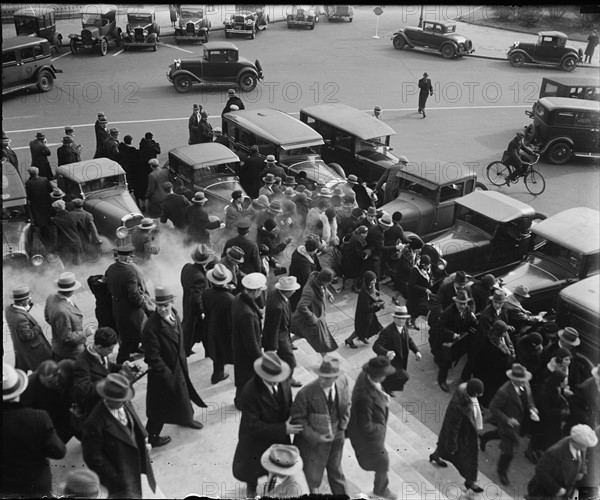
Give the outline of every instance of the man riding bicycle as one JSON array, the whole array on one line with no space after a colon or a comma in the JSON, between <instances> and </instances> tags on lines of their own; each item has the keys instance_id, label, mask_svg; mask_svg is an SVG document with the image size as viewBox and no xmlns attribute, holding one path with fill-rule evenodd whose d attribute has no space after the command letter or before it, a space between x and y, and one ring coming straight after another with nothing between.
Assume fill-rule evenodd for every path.
<instances>
[{"instance_id":1,"label":"man riding bicycle","mask_svg":"<svg viewBox=\"0 0 600 500\"><path fill-rule=\"evenodd\" d=\"M504 164L512 167L512 172L506 180L507 184L512 181L514 181L519 177L524 176L526 168L525 163L521 158L521 153L524 152L532 156L534 155L534 151L526 146L523 141L524 133L520 131L518 131L513 139L509 143L503 154L502 161Z\"/></svg>"}]
</instances>

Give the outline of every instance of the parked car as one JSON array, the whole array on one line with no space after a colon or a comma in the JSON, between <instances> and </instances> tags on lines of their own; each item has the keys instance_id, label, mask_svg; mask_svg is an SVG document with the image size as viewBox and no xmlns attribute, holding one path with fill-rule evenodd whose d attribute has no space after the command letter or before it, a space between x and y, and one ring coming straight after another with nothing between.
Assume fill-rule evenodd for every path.
<instances>
[{"instance_id":1,"label":"parked car","mask_svg":"<svg viewBox=\"0 0 600 500\"><path fill-rule=\"evenodd\" d=\"M336 21L341 20L347 20L348 22L352 22L354 14L354 7L349 5L325 5L325 12L328 22Z\"/></svg>"},{"instance_id":2,"label":"parked car","mask_svg":"<svg viewBox=\"0 0 600 500\"><path fill-rule=\"evenodd\" d=\"M156 14L154 9L145 9L135 8L127 13L127 24L125 33L122 35L123 39L123 51L131 47L152 47L156 52L159 39L160 31L160 27L156 21Z\"/></svg>"},{"instance_id":3,"label":"parked car","mask_svg":"<svg viewBox=\"0 0 600 500\"><path fill-rule=\"evenodd\" d=\"M331 189L345 181L343 169L329 166L322 160L320 155L324 142L322 137L312 128L293 117L279 110L273 109L253 109L246 110L233 111L223 115L223 133L228 139L233 149L249 154L251 146L257 145L259 149L259 155L265 159L268 155L274 155L278 162L284 169L287 175L298 177L301 171L306 171L307 179L315 183L319 180L323 182Z\"/></svg>"},{"instance_id":4,"label":"parked car","mask_svg":"<svg viewBox=\"0 0 600 500\"><path fill-rule=\"evenodd\" d=\"M319 16L317 11L314 7L304 6L292 6L291 13L287 14L286 20L287 22L287 28L303 27L312 30L314 29L315 25L319 20Z\"/></svg>"},{"instance_id":5,"label":"parked car","mask_svg":"<svg viewBox=\"0 0 600 500\"><path fill-rule=\"evenodd\" d=\"M527 109L526 113L534 120L526 129L526 135L528 142L539 148L539 152L547 158L552 164L563 164L569 161L573 156L600 158L600 102L581 99L574 99L563 97L544 97L535 104L532 112Z\"/></svg>"},{"instance_id":6,"label":"parked car","mask_svg":"<svg viewBox=\"0 0 600 500\"><path fill-rule=\"evenodd\" d=\"M98 48L102 56L106 55L111 45L121 46L122 38L122 30L116 25L116 6L96 4L83 7L81 11L82 23L82 29L80 34L69 34L71 53L77 54L80 48L90 48L94 49Z\"/></svg>"},{"instance_id":7,"label":"parked car","mask_svg":"<svg viewBox=\"0 0 600 500\"><path fill-rule=\"evenodd\" d=\"M407 27L399 30L393 34L392 40L394 48L401 50L405 48L415 48L417 47L430 49L441 53L444 58L449 59L456 57L461 57L467 54L474 52L472 41L461 35L456 33L456 25L454 24L429 21L423 21L422 28L416 27Z\"/></svg>"},{"instance_id":8,"label":"parked car","mask_svg":"<svg viewBox=\"0 0 600 500\"><path fill-rule=\"evenodd\" d=\"M401 171L400 193L395 200L382 206L381 210L391 214L398 210L403 214L402 225L405 231L414 232L422 238L433 238L443 231L451 227L454 221L455 201L459 198L479 189L488 189L482 184L477 182L477 174L454 164L450 169L438 170L422 164L410 164Z\"/></svg>"},{"instance_id":9,"label":"parked car","mask_svg":"<svg viewBox=\"0 0 600 500\"><path fill-rule=\"evenodd\" d=\"M247 6L242 10L238 10L235 14L231 14L224 22L224 30L226 38L229 38L232 34L247 35L252 39L254 39L258 31L267 29L269 21L269 15L264 11L264 7L253 9Z\"/></svg>"},{"instance_id":10,"label":"parked car","mask_svg":"<svg viewBox=\"0 0 600 500\"><path fill-rule=\"evenodd\" d=\"M600 83L598 78L575 77L569 76L560 76L558 77L544 77L540 87L539 98L548 97L565 97L575 99L596 100L600 100Z\"/></svg>"},{"instance_id":11,"label":"parked car","mask_svg":"<svg viewBox=\"0 0 600 500\"><path fill-rule=\"evenodd\" d=\"M17 10L13 16L17 36L35 36L46 39L55 48L56 52L61 52L63 35L57 33L56 24L55 13L54 9L47 7L35 7L29 6L29 7Z\"/></svg>"},{"instance_id":12,"label":"parked car","mask_svg":"<svg viewBox=\"0 0 600 500\"><path fill-rule=\"evenodd\" d=\"M54 67L51 61L51 48L47 39L27 36L19 36L3 40L2 47L2 95L22 90L36 87L40 92L49 92L53 88L56 75L63 72Z\"/></svg>"},{"instance_id":13,"label":"parked car","mask_svg":"<svg viewBox=\"0 0 600 500\"><path fill-rule=\"evenodd\" d=\"M237 83L240 88L245 91L252 91L256 86L258 81L263 79L262 67L258 59L253 63L249 59L239 56L238 47L229 42L208 42L203 45L203 54L202 58L175 59L167 72L167 78L173 85L178 92L183 93L189 92L193 84L200 83Z\"/></svg>"},{"instance_id":14,"label":"parked car","mask_svg":"<svg viewBox=\"0 0 600 500\"><path fill-rule=\"evenodd\" d=\"M583 55L583 51L566 45L568 37L564 33L556 31L544 31L538 33L538 39L536 43L522 43L516 40L508 50L507 57L513 67L519 67L526 63L531 63L555 66L559 66L566 71L573 71L576 67L578 63L582 61Z\"/></svg>"},{"instance_id":15,"label":"parked car","mask_svg":"<svg viewBox=\"0 0 600 500\"><path fill-rule=\"evenodd\" d=\"M190 5L182 5L179 10L179 25L175 30L175 42L179 44L183 42L198 42L206 43L209 39L209 31L211 27L211 21L206 17L204 7L192 4Z\"/></svg>"},{"instance_id":16,"label":"parked car","mask_svg":"<svg viewBox=\"0 0 600 500\"><path fill-rule=\"evenodd\" d=\"M589 208L578 207L565 210L546 219L533 227L534 239L532 247L525 260L503 276L499 271L493 273L500 277L506 287L512 290L518 285L526 285L529 289L530 297L522 303L525 308L535 313L543 310L548 311L555 307L558 294L566 286L588 277L598 275L600 267L600 212Z\"/></svg>"},{"instance_id":17,"label":"parked car","mask_svg":"<svg viewBox=\"0 0 600 500\"><path fill-rule=\"evenodd\" d=\"M452 273L460 269L472 272L476 272L516 263L528 252L531 239L531 227L546 217L527 204L498 192L477 190L455 200L454 222L453 226L438 236L426 242L434 246L445 263L445 272Z\"/></svg>"}]
</instances>

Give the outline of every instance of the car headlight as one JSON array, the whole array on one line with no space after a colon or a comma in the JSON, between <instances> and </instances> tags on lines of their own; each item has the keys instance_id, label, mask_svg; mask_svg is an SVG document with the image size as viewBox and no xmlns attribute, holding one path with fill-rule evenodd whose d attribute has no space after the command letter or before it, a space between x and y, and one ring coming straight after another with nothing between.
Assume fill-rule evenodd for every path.
<instances>
[{"instance_id":1,"label":"car headlight","mask_svg":"<svg viewBox=\"0 0 600 500\"><path fill-rule=\"evenodd\" d=\"M248 19L244 22L248 25L250 25L254 24L254 21L252 19Z\"/></svg>"},{"instance_id":2,"label":"car headlight","mask_svg":"<svg viewBox=\"0 0 600 500\"><path fill-rule=\"evenodd\" d=\"M146 30L143 31L143 36L147 36L148 35L148 31Z\"/></svg>"},{"instance_id":3,"label":"car headlight","mask_svg":"<svg viewBox=\"0 0 600 500\"><path fill-rule=\"evenodd\" d=\"M181 65L181 59L174 59L173 65L174 63L174 69L179 69Z\"/></svg>"},{"instance_id":4,"label":"car headlight","mask_svg":"<svg viewBox=\"0 0 600 500\"><path fill-rule=\"evenodd\" d=\"M41 255L37 254L31 257L31 264L36 267L38 267L43 264L44 260L44 259Z\"/></svg>"}]
</instances>

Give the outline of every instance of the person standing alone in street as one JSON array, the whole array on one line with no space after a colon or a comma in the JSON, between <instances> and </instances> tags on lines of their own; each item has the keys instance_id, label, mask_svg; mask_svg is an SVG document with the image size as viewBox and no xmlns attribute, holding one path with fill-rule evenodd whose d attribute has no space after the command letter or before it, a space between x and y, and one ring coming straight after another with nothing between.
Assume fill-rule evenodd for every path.
<instances>
[{"instance_id":1,"label":"person standing alone in street","mask_svg":"<svg viewBox=\"0 0 600 500\"><path fill-rule=\"evenodd\" d=\"M585 54L584 63L588 63L591 64L591 60L594 54L596 46L598 46L600 42L600 39L598 35L597 30L593 30L591 34L587 37L588 43L585 50Z\"/></svg>"},{"instance_id":2,"label":"person standing alone in street","mask_svg":"<svg viewBox=\"0 0 600 500\"><path fill-rule=\"evenodd\" d=\"M429 96L433 94L433 90L432 86L431 81L428 77L428 73L424 72L422 80L421 78L418 83L419 91L419 103L418 112L422 114L424 119L426 117L425 110L426 102Z\"/></svg>"}]
</instances>

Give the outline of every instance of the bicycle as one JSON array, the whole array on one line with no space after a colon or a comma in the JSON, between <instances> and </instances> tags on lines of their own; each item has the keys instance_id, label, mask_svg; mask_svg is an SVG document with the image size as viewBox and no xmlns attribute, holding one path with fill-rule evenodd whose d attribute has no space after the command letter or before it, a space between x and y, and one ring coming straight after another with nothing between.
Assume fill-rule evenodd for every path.
<instances>
[{"instance_id":1,"label":"bicycle","mask_svg":"<svg viewBox=\"0 0 600 500\"><path fill-rule=\"evenodd\" d=\"M513 171L513 167L500 161L495 161L489 164L486 169L486 174L489 182L496 186L510 186L511 183L517 183L519 178L523 177L526 188L532 194L537 196L544 192L546 185L545 179L538 169L534 168L540 157L539 153L533 153L531 161L523 161L525 168L524 174L520 175L514 180L508 180Z\"/></svg>"}]
</instances>

